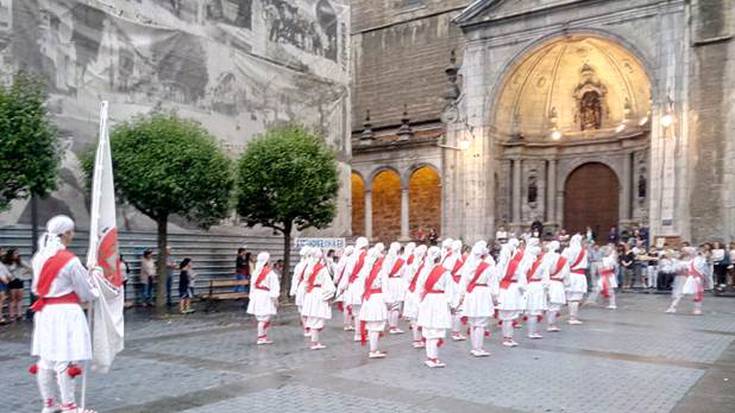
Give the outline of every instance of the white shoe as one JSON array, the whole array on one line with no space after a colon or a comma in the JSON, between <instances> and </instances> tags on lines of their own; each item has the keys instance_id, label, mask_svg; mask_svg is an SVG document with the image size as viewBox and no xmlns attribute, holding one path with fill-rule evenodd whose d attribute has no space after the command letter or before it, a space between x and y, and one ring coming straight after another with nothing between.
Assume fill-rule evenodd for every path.
<instances>
[{"instance_id":1,"label":"white shoe","mask_svg":"<svg viewBox=\"0 0 735 413\"><path fill-rule=\"evenodd\" d=\"M349 325L348 325L344 327L344 331L353 331L356 329L353 326Z\"/></svg>"},{"instance_id":2,"label":"white shoe","mask_svg":"<svg viewBox=\"0 0 735 413\"><path fill-rule=\"evenodd\" d=\"M583 324L583 322L579 320L575 319L570 319L568 322L569 325L579 325Z\"/></svg>"},{"instance_id":3,"label":"white shoe","mask_svg":"<svg viewBox=\"0 0 735 413\"><path fill-rule=\"evenodd\" d=\"M398 328L393 328L389 330L389 334L394 335L406 333L404 331Z\"/></svg>"},{"instance_id":4,"label":"white shoe","mask_svg":"<svg viewBox=\"0 0 735 413\"><path fill-rule=\"evenodd\" d=\"M510 340L504 340L502 343L503 346L510 347L514 347L518 346L518 343L512 340L512 339Z\"/></svg>"},{"instance_id":5,"label":"white shoe","mask_svg":"<svg viewBox=\"0 0 735 413\"><path fill-rule=\"evenodd\" d=\"M553 326L551 326L547 328L547 332L557 332L561 331L559 327Z\"/></svg>"},{"instance_id":6,"label":"white shoe","mask_svg":"<svg viewBox=\"0 0 735 413\"><path fill-rule=\"evenodd\" d=\"M318 350L325 349L326 347L326 346L320 343L317 343L310 346L311 351L312 350Z\"/></svg>"},{"instance_id":7,"label":"white shoe","mask_svg":"<svg viewBox=\"0 0 735 413\"><path fill-rule=\"evenodd\" d=\"M256 343L258 345L268 345L273 343L274 342L267 338L261 338L263 339L258 339Z\"/></svg>"},{"instance_id":8,"label":"white shoe","mask_svg":"<svg viewBox=\"0 0 735 413\"><path fill-rule=\"evenodd\" d=\"M355 336L353 339L354 342L361 342L362 340L360 336Z\"/></svg>"},{"instance_id":9,"label":"white shoe","mask_svg":"<svg viewBox=\"0 0 735 413\"><path fill-rule=\"evenodd\" d=\"M667 313L676 313L676 308L672 307L670 307L664 312Z\"/></svg>"},{"instance_id":10,"label":"white shoe","mask_svg":"<svg viewBox=\"0 0 735 413\"><path fill-rule=\"evenodd\" d=\"M476 350L475 349L471 350L471 354L476 357L484 357L491 356L489 355L491 354L483 349Z\"/></svg>"},{"instance_id":11,"label":"white shoe","mask_svg":"<svg viewBox=\"0 0 735 413\"><path fill-rule=\"evenodd\" d=\"M460 333L454 333L452 336L452 340L455 341L466 341L467 339L468 338Z\"/></svg>"},{"instance_id":12,"label":"white shoe","mask_svg":"<svg viewBox=\"0 0 735 413\"><path fill-rule=\"evenodd\" d=\"M371 359L385 358L386 357L386 353L379 351L375 351L377 352L370 352L368 356Z\"/></svg>"},{"instance_id":13,"label":"white shoe","mask_svg":"<svg viewBox=\"0 0 735 413\"><path fill-rule=\"evenodd\" d=\"M96 411L89 409L84 409L80 408L75 404L70 405L72 406L64 407L60 407L60 410L55 410L55 411L63 413L97 413Z\"/></svg>"},{"instance_id":14,"label":"white shoe","mask_svg":"<svg viewBox=\"0 0 735 413\"><path fill-rule=\"evenodd\" d=\"M425 342L423 341L414 341L412 345L415 349L420 349L425 348Z\"/></svg>"},{"instance_id":15,"label":"white shoe","mask_svg":"<svg viewBox=\"0 0 735 413\"><path fill-rule=\"evenodd\" d=\"M303 334L304 337L311 337L311 333L310 332L305 330Z\"/></svg>"},{"instance_id":16,"label":"white shoe","mask_svg":"<svg viewBox=\"0 0 735 413\"><path fill-rule=\"evenodd\" d=\"M445 364L437 359L432 359L434 360L428 359L425 362L426 365L431 368L441 368L446 366Z\"/></svg>"},{"instance_id":17,"label":"white shoe","mask_svg":"<svg viewBox=\"0 0 735 413\"><path fill-rule=\"evenodd\" d=\"M701 310L695 309L694 311L693 309L692 315L701 315L703 314Z\"/></svg>"},{"instance_id":18,"label":"white shoe","mask_svg":"<svg viewBox=\"0 0 735 413\"><path fill-rule=\"evenodd\" d=\"M609 305L605 308L613 310L617 309L617 306L615 305Z\"/></svg>"},{"instance_id":19,"label":"white shoe","mask_svg":"<svg viewBox=\"0 0 735 413\"><path fill-rule=\"evenodd\" d=\"M530 339L542 339L543 337L543 336L537 333L533 333L535 334L529 334L528 337Z\"/></svg>"}]
</instances>

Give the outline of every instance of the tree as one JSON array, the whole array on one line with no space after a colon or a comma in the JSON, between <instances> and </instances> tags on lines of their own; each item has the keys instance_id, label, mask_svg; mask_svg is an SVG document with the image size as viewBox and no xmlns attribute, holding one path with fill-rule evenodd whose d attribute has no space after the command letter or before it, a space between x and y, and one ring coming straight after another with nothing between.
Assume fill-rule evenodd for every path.
<instances>
[{"instance_id":1,"label":"tree","mask_svg":"<svg viewBox=\"0 0 735 413\"><path fill-rule=\"evenodd\" d=\"M5 210L13 200L32 197L32 217L34 232L33 237L34 247L37 237L36 231L37 225L36 198L44 196L56 188L56 179L61 160L56 130L52 124L45 105L46 95L44 85L40 78L21 71L15 74L12 84L8 87L0 85L0 184L0 211Z\"/></svg>"},{"instance_id":2,"label":"tree","mask_svg":"<svg viewBox=\"0 0 735 413\"><path fill-rule=\"evenodd\" d=\"M299 231L312 227L320 229L331 224L336 212L336 198L339 188L336 158L321 138L297 125L288 125L269 130L249 144L239 160L237 172L237 212L249 227L259 225L273 229L284 235L284 254L283 295L288 295L290 280L289 273L290 265L291 235L294 227Z\"/></svg>"},{"instance_id":3,"label":"tree","mask_svg":"<svg viewBox=\"0 0 735 413\"><path fill-rule=\"evenodd\" d=\"M111 132L110 141L115 183L119 197L136 208L156 222L158 233L158 266L157 307L164 307L166 300L165 282L166 268L167 223L170 215L178 215L197 223L201 228L208 228L226 217L230 209L230 197L234 182L232 174L232 163L218 146L214 138L198 123L171 115L159 113L134 119L116 126ZM85 157L83 165L88 177L93 173L93 156Z\"/></svg>"}]
</instances>

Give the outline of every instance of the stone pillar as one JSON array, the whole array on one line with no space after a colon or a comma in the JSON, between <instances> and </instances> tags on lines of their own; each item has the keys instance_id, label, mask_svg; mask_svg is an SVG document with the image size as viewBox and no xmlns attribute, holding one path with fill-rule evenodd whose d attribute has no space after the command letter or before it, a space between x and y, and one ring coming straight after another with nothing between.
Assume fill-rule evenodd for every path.
<instances>
[{"instance_id":1,"label":"stone pillar","mask_svg":"<svg viewBox=\"0 0 735 413\"><path fill-rule=\"evenodd\" d=\"M557 159L551 159L547 162L549 162L547 172L547 192L546 196L547 220L552 223L556 223L557 219L555 210L556 202L556 181L557 183L556 167Z\"/></svg>"},{"instance_id":2,"label":"stone pillar","mask_svg":"<svg viewBox=\"0 0 735 413\"><path fill-rule=\"evenodd\" d=\"M631 157L629 153L625 153L623 160L623 175L621 185L622 194L619 212L619 221L627 225L630 221L631 217L630 214L632 202L631 197L632 190L631 186L632 178L632 174Z\"/></svg>"},{"instance_id":3,"label":"stone pillar","mask_svg":"<svg viewBox=\"0 0 735 413\"><path fill-rule=\"evenodd\" d=\"M410 240L409 219L409 187L405 187L401 189L401 228L400 241L406 241Z\"/></svg>"},{"instance_id":4,"label":"stone pillar","mask_svg":"<svg viewBox=\"0 0 735 413\"><path fill-rule=\"evenodd\" d=\"M520 230L521 224L521 175L522 171L520 159L513 159L513 180L512 184L513 186L512 192L513 196L512 203L513 210L512 211L512 221L516 228Z\"/></svg>"},{"instance_id":5,"label":"stone pillar","mask_svg":"<svg viewBox=\"0 0 735 413\"><path fill-rule=\"evenodd\" d=\"M366 190L364 195L364 199L365 205L364 204L365 218L365 236L368 240L372 240L372 235L373 237L372 230L373 219L372 206L372 190Z\"/></svg>"}]
</instances>

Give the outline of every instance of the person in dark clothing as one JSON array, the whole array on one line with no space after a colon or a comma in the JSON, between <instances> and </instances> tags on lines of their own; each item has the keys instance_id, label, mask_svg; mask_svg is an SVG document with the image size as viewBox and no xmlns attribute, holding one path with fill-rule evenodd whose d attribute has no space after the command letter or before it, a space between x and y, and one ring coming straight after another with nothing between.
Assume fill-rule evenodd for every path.
<instances>
[{"instance_id":1,"label":"person in dark clothing","mask_svg":"<svg viewBox=\"0 0 735 413\"><path fill-rule=\"evenodd\" d=\"M179 308L181 314L187 314L193 312L190 308L190 304L192 296L192 292L190 286L191 278L192 262L190 258L183 259L179 265L180 270L179 283L179 291L180 301Z\"/></svg>"}]
</instances>

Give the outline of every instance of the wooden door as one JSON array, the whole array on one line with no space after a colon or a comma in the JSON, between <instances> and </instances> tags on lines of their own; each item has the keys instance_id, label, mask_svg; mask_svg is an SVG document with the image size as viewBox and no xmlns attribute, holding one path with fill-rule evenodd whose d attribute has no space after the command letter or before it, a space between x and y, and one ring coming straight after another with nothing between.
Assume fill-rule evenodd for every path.
<instances>
[{"instance_id":1,"label":"wooden door","mask_svg":"<svg viewBox=\"0 0 735 413\"><path fill-rule=\"evenodd\" d=\"M614 171L602 163L586 163L574 170L567 178L564 188L564 228L570 233L586 231L586 227L590 226L597 235L597 239L604 239L609 230L613 226L618 226L620 185Z\"/></svg>"}]
</instances>

